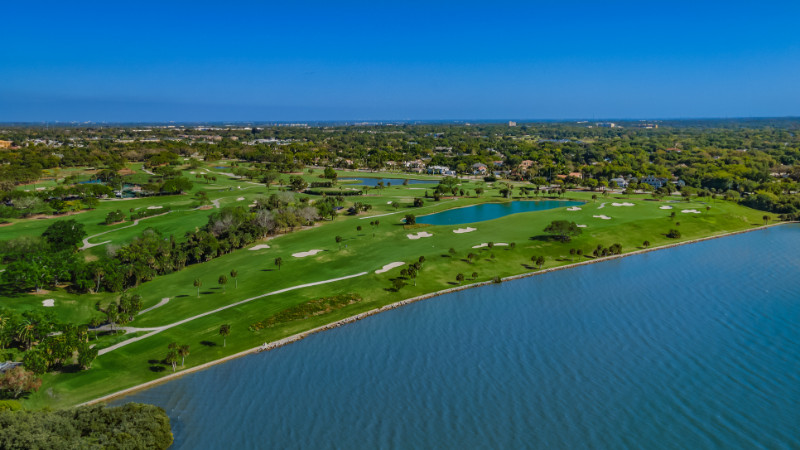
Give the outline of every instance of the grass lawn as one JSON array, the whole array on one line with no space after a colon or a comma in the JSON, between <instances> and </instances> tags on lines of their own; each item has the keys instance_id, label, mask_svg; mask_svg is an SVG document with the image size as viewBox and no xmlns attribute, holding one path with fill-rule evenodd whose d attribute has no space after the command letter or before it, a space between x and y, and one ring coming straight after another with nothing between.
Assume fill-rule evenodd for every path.
<instances>
[{"instance_id":1,"label":"grass lawn","mask_svg":"<svg viewBox=\"0 0 800 450\"><path fill-rule=\"evenodd\" d=\"M452 232L467 225L405 227L401 220L406 212L420 215L479 203L508 201L483 182L463 181L462 188L472 191L479 185L487 189L483 196L426 202L422 208L411 207L414 198L423 196L425 185L394 186L368 190L368 195L346 198L347 202L359 201L374 205L372 211L355 216L345 216L258 243L271 247L253 251L246 248L143 284L133 291L141 295L147 309L167 297L170 302L138 317L128 327L160 327L246 299L285 288L363 273L367 274L344 280L264 297L188 322L99 356L90 371L45 375L43 388L25 401L27 407L72 405L164 376L173 369L158 362L164 358L170 341L190 345L191 352L185 366L191 367L409 297L455 287L457 273L465 274L465 284L534 271L530 256L546 256L545 269L594 258L590 256L570 256L570 248L580 248L587 255L599 244L606 247L619 242L625 252L639 250L645 239L655 246L761 226L763 213L722 201L652 201L643 196L608 195L593 201L591 192L569 192L566 197L587 202L574 212L562 207L546 211L522 213L469 225L478 230L460 234ZM140 225L97 237L92 243L111 239L116 245L130 241L149 225L180 238L185 231L204 224L212 210L193 210L190 195L115 202L102 202L99 210L83 214L87 224L98 220L109 203L122 203L139 207L169 204L176 212L143 221ZM58 291L42 295L29 295L0 299L5 305L18 310L40 308L42 298L55 298L54 312L64 321L84 322L96 314L94 303L109 300L114 296L108 293L78 296ZM248 329L252 324L306 301L343 293L358 293L364 300L332 311L253 332ZM196 183L195 189L206 189L211 199L219 200L221 205L248 204L255 196L267 194L266 188L220 175L215 184ZM563 219L585 225L582 235L565 244L543 237L543 230L551 221ZM414 263L421 255L426 259L414 285L410 279L399 291L392 290L392 279L399 276L402 266L377 275L375 271L392 262ZM216 279L237 269L237 288L232 278L223 290ZM231 324L232 332L224 348L218 331L221 324ZM486 242L515 243L515 247L472 248ZM39 228L21 222L2 231L18 227L34 234ZM682 239L668 239L665 234L672 228L680 229ZM407 235L423 231L434 235L412 240ZM296 257L292 254L321 249L315 256ZM204 281L199 296L192 280L198 278ZM90 233L109 229L104 226L92 225ZM280 269L273 263L278 256L284 261ZM370 221L380 220L380 227L370 227ZM110 338L103 337L103 347L111 345ZM390 205L391 201L404 205L397 210ZM344 237L340 245L335 242L336 235ZM469 253L477 255L471 262L466 258ZM634 206L612 206L631 202ZM391 178L394 174L374 174ZM315 179L317 174L303 176ZM90 251L103 251L101 246Z\"/></svg>"}]
</instances>

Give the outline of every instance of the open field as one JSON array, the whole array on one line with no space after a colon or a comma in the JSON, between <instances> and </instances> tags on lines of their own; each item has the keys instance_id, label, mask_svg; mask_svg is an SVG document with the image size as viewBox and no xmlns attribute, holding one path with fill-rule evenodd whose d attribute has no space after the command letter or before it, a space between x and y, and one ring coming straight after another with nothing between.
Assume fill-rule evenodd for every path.
<instances>
[{"instance_id":1,"label":"open field","mask_svg":"<svg viewBox=\"0 0 800 450\"><path fill-rule=\"evenodd\" d=\"M599 195L595 202L591 192L568 192L563 198L587 202L575 211L564 207L546 211L516 214L493 220L469 224L475 231L454 233L467 225L437 226L403 226L404 213L422 215L480 203L510 201L500 197L496 188L478 181L487 191L481 196L434 201L426 199L424 207L412 208L413 198L423 196L427 185L398 186L369 190L366 196L347 197L345 208L354 201L372 204L373 210L354 216L340 215L335 220L268 239L269 247L253 251L243 249L145 283L132 290L143 297L145 309L152 307L169 297L166 303L139 316L127 326L134 328L160 328L255 297L263 297L187 321L99 356L87 372L45 375L43 388L24 402L29 407L73 405L170 374L172 369L161 364L170 341L191 345L185 367L194 367L269 342L404 299L457 286L456 275L462 272L465 284L536 271L530 256L545 256L544 269L595 259L590 253L599 244L606 247L619 242L624 252L639 250L646 239L653 247L761 226L763 213L728 202L703 199L654 201L644 196ZM70 216L85 224L89 235L119 229L88 240L119 245L129 242L149 226L181 239L184 233L204 224L215 209L197 210L191 194L119 201L103 201L96 210ZM96 301L109 302L115 294L73 295L60 290L51 293L0 299L4 306L17 310L41 308L42 299L56 299L52 311L63 321L83 323L99 314L94 308ZM364 300L330 311L251 332L249 326L310 300L354 292ZM193 191L206 190L209 198L223 206L248 203L267 192L264 186L218 174L216 183L196 182ZM143 220L136 226L123 229L129 222L111 226L100 225L107 211L123 208L171 207L171 213ZM544 237L543 230L552 220L568 220L584 226L582 235L565 244ZM25 219L1 229L2 239L41 232L55 219ZM401 266L375 273L392 262L414 263L422 256L425 260L416 280L404 280L405 285L395 291L392 280L400 276ZM236 288L232 279L224 289L216 283L218 276L237 270ZM126 339L131 336L104 336L99 342L103 348ZM232 331L224 348L218 331L221 324L230 324ZM349 276L353 278L262 296L268 293ZM669 239L665 235L671 227L681 230L682 239ZM106 250L104 245L86 250L87 257ZM204 280L199 297L192 281L196 279ZM471 191L480 184L462 181L462 188ZM429 233L430 237L410 239L408 234ZM476 248L490 242L514 245ZM570 248L582 249L585 256L570 255ZM314 255L298 257L292 255L322 249ZM412 178L382 172L381 177ZM283 262L279 269L273 261L280 257ZM309 180L319 180L315 175L303 175ZM675 206L672 210L659 209L664 205ZM341 175L366 176L361 172ZM345 238L338 245L334 236ZM377 218L379 227L369 226ZM396 210L390 202L403 205Z\"/></svg>"}]
</instances>

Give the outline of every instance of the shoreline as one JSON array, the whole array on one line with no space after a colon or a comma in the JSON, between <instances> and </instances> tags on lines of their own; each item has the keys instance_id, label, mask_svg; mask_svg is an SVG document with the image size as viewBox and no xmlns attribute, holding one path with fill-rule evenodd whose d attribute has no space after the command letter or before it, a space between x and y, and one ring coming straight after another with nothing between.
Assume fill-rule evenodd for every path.
<instances>
[{"instance_id":1,"label":"shoreline","mask_svg":"<svg viewBox=\"0 0 800 450\"><path fill-rule=\"evenodd\" d=\"M493 281L484 281L437 291L402 300L392 303L317 327L305 331L212 361L144 383L78 404L73 406L86 406L109 401L121 397L168 382L185 375L190 374L245 356L279 348L301 340L314 334L353 323L368 317L420 301L464 290L495 284ZM598 263L705 241L762 230L773 227L796 222L779 222L741 230L728 232L655 247L637 250L618 255L613 255L520 274L501 278L501 282L516 280L576 267Z\"/></svg>"}]
</instances>

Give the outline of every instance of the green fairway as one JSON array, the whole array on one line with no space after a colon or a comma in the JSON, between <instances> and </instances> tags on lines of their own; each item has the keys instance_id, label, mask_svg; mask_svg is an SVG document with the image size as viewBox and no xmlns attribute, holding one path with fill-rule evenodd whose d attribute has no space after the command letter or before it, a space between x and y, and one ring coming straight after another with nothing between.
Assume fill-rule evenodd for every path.
<instances>
[{"instance_id":1,"label":"green fairway","mask_svg":"<svg viewBox=\"0 0 800 450\"><path fill-rule=\"evenodd\" d=\"M476 231L453 233L464 226L405 226L402 221L406 213L421 215L480 203L511 201L499 196L498 186L473 180L461 180L461 186L470 196L438 200L426 199L423 207L412 207L415 198L424 196L428 185L397 185L368 191L366 195L346 197L345 208L337 218L256 243L270 247L256 250L244 249L157 278L133 289L149 308L168 298L167 303L143 314L127 325L134 328L162 327L254 297L289 288L349 276L353 278L261 297L187 322L99 356L87 372L44 375L44 388L26 400L26 407L63 406L79 403L170 374L172 369L161 364L170 341L191 345L188 368L396 301L465 284L534 271L531 256L545 256L544 269L593 259L592 249L619 243L624 253L641 249L646 239L653 247L760 226L763 213L729 202L705 199L654 201L643 195L602 195L590 192L568 192L563 198L586 202L575 210L561 209L517 214L468 225ZM198 210L191 194L120 201L102 201L98 209L72 216L84 224L89 235L116 230L90 239L93 244L111 240L110 246L128 243L149 226L181 239L185 232L204 225L216 208ZM119 294L75 295L59 290L48 293L1 299L4 305L16 310L40 309L42 299L55 299L52 311L63 321L82 324L99 315L94 303L110 301ZM358 293L364 300L339 309L251 332L249 326L309 300L345 293ZM220 175L215 183L196 182L192 192L203 190L222 206L248 203L269 193L264 186ZM131 209L158 206L173 208L171 213L142 220L136 227L127 222L110 226L101 225L103 216L121 205ZM543 230L552 220L568 220L584 226L582 234L566 244L546 237ZM40 233L53 219L25 219L2 229L3 238ZM396 291L393 282L407 265L418 261L425 258L416 280L400 279L404 284ZM372 211L352 216L343 213L355 201L372 204ZM142 332L121 337L105 336L99 348L140 336ZM218 331L221 324L230 324L232 331L224 348ZM223 287L216 282L221 275L229 275L233 269L239 273ZM405 265L376 274L383 266L399 261ZM681 239L666 238L669 229L680 229ZM87 257L106 250L103 244L86 251ZM297 255L312 250L321 251L308 257ZM486 189L480 197L474 194L475 187ZM309 180L318 180L315 173L302 175ZM583 256L571 254L570 249L582 249ZM197 278L203 282L199 292L193 283ZM422 231L432 236L410 239ZM407 177L382 172L381 177ZM339 176L366 176L359 172ZM275 266L275 258L281 258L282 266ZM465 278L460 282L455 278L460 272ZM492 242L493 248L478 246Z\"/></svg>"}]
</instances>

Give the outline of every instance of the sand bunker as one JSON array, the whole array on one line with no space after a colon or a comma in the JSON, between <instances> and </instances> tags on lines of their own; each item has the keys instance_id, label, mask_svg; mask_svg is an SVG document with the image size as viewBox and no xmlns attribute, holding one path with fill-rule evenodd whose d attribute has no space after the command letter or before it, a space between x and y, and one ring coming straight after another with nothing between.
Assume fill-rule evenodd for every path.
<instances>
[{"instance_id":1,"label":"sand bunker","mask_svg":"<svg viewBox=\"0 0 800 450\"><path fill-rule=\"evenodd\" d=\"M687 209L680 212L685 213L689 213L700 214L701 212L697 210L693 209Z\"/></svg>"},{"instance_id":2,"label":"sand bunker","mask_svg":"<svg viewBox=\"0 0 800 450\"><path fill-rule=\"evenodd\" d=\"M321 252L325 250L323 250L315 249L304 252L300 252L292 254L293 257L300 258L316 255L316 254Z\"/></svg>"},{"instance_id":3,"label":"sand bunker","mask_svg":"<svg viewBox=\"0 0 800 450\"><path fill-rule=\"evenodd\" d=\"M409 234L406 236L410 239L415 240L425 237L431 237L434 235L433 234L423 231L416 234Z\"/></svg>"},{"instance_id":4,"label":"sand bunker","mask_svg":"<svg viewBox=\"0 0 800 450\"><path fill-rule=\"evenodd\" d=\"M567 211L577 211L581 210L581 208L576 206L571 207L567 208Z\"/></svg>"},{"instance_id":5,"label":"sand bunker","mask_svg":"<svg viewBox=\"0 0 800 450\"><path fill-rule=\"evenodd\" d=\"M148 207L147 208L147 209L152 210L162 209L164 207L162 206L150 206Z\"/></svg>"},{"instance_id":6,"label":"sand bunker","mask_svg":"<svg viewBox=\"0 0 800 450\"><path fill-rule=\"evenodd\" d=\"M611 217L604 215L595 215L592 217L597 218L604 220L610 220L611 218Z\"/></svg>"},{"instance_id":7,"label":"sand bunker","mask_svg":"<svg viewBox=\"0 0 800 450\"><path fill-rule=\"evenodd\" d=\"M270 247L269 245L265 244L261 244L257 245L248 249L248 250L252 251L264 249L269 249Z\"/></svg>"},{"instance_id":8,"label":"sand bunker","mask_svg":"<svg viewBox=\"0 0 800 450\"><path fill-rule=\"evenodd\" d=\"M237 201L241 201L245 200L245 197L239 197L238 196Z\"/></svg>"},{"instance_id":9,"label":"sand bunker","mask_svg":"<svg viewBox=\"0 0 800 450\"><path fill-rule=\"evenodd\" d=\"M660 206L659 209L664 210L668 210L673 209L672 206L664 205L662 206Z\"/></svg>"},{"instance_id":10,"label":"sand bunker","mask_svg":"<svg viewBox=\"0 0 800 450\"><path fill-rule=\"evenodd\" d=\"M392 263L384 265L381 269L376 270L375 273L378 274L384 273L394 268L402 266L406 263L402 262L392 262Z\"/></svg>"},{"instance_id":11,"label":"sand bunker","mask_svg":"<svg viewBox=\"0 0 800 450\"><path fill-rule=\"evenodd\" d=\"M584 224L577 224L576 226L579 228L585 228L588 226Z\"/></svg>"},{"instance_id":12,"label":"sand bunker","mask_svg":"<svg viewBox=\"0 0 800 450\"><path fill-rule=\"evenodd\" d=\"M54 307L54 299L44 299L46 300L42 300L42 303L43 307Z\"/></svg>"},{"instance_id":13,"label":"sand bunker","mask_svg":"<svg viewBox=\"0 0 800 450\"><path fill-rule=\"evenodd\" d=\"M625 202L621 203L612 203L611 205L615 207L626 206L635 206L633 203Z\"/></svg>"},{"instance_id":14,"label":"sand bunker","mask_svg":"<svg viewBox=\"0 0 800 450\"><path fill-rule=\"evenodd\" d=\"M484 243L471 247L475 249L479 248L488 247L488 243ZM507 246L510 244L506 243L495 243L492 245L497 246Z\"/></svg>"},{"instance_id":15,"label":"sand bunker","mask_svg":"<svg viewBox=\"0 0 800 450\"><path fill-rule=\"evenodd\" d=\"M478 230L476 228L468 227L466 228L460 228L452 231L455 232L453 233L460 234L467 233Z\"/></svg>"}]
</instances>

